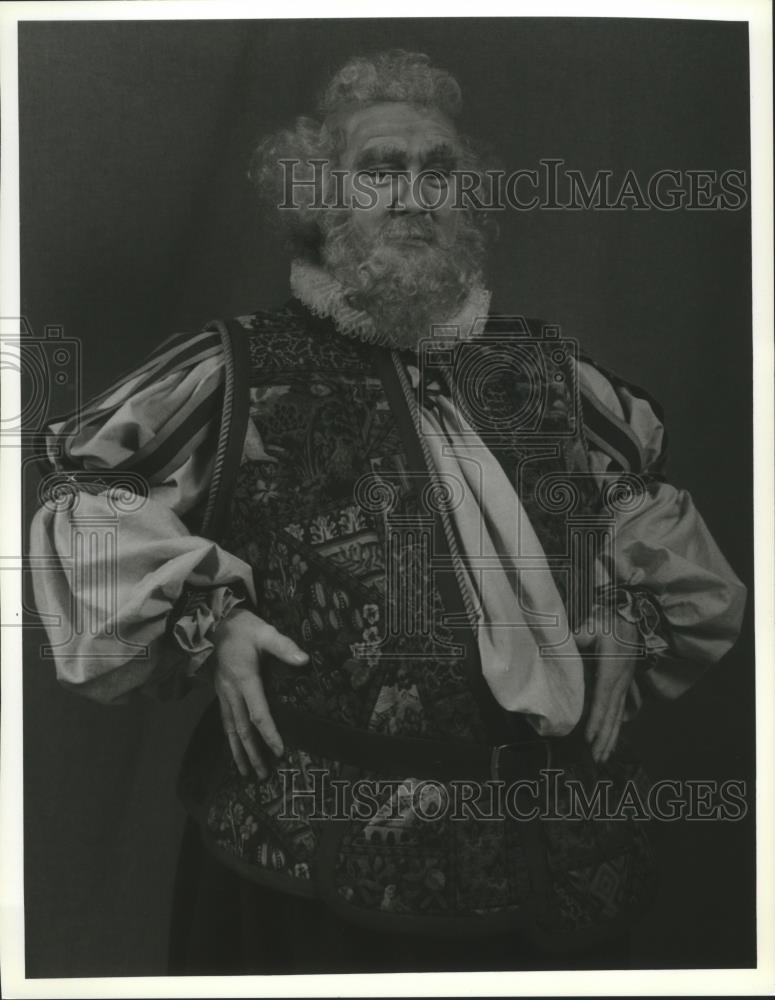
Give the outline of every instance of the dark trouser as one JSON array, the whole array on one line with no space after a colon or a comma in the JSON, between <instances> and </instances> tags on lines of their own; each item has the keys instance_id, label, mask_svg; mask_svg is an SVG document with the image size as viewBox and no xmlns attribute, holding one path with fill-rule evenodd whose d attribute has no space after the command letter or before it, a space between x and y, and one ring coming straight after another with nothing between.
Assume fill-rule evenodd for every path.
<instances>
[{"instance_id":1,"label":"dark trouser","mask_svg":"<svg viewBox=\"0 0 775 1000\"><path fill-rule=\"evenodd\" d=\"M593 949L567 954L540 953L515 931L450 939L366 929L331 912L321 902L267 889L236 875L211 856L203 846L196 826L189 820L183 838L173 901L169 973L174 975L466 971L540 969L629 968L629 935Z\"/></svg>"}]
</instances>

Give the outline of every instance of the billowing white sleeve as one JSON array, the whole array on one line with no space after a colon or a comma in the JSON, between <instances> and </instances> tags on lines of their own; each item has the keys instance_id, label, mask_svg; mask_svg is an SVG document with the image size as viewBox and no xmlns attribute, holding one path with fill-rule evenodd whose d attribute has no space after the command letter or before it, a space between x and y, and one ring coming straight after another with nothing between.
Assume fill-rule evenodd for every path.
<instances>
[{"instance_id":1,"label":"billowing white sleeve","mask_svg":"<svg viewBox=\"0 0 775 1000\"><path fill-rule=\"evenodd\" d=\"M201 505L208 492L223 372L220 353L211 339L198 352L186 351L195 361L176 361L175 352L162 353L163 365L148 366L84 408L80 415L52 428L49 452L60 482L74 487L69 501L56 491L44 501L32 521L30 552L33 559L35 602L46 627L58 679L64 685L100 702L122 701L133 690L156 692L165 682L194 673L209 652L208 630L244 597L256 601L250 567L212 541L189 532L184 519ZM135 495L116 481L117 468L132 467L132 457L148 457L133 468L152 469Z\"/></svg>"},{"instance_id":2,"label":"billowing white sleeve","mask_svg":"<svg viewBox=\"0 0 775 1000\"><path fill-rule=\"evenodd\" d=\"M688 492L665 481L663 475L665 428L652 402L633 387L583 361L578 370L589 405L599 405L595 420L597 444L591 442L590 459L594 470L603 481L623 468L615 453L626 454L627 440L615 436L618 428L635 447L643 487L640 502L616 515L613 552L609 569L617 612L637 625L649 656L648 669L640 676L654 690L667 697L677 697L691 686L710 664L717 662L729 651L740 633L747 591L720 550ZM601 416L607 416L613 427L608 446Z\"/></svg>"}]
</instances>

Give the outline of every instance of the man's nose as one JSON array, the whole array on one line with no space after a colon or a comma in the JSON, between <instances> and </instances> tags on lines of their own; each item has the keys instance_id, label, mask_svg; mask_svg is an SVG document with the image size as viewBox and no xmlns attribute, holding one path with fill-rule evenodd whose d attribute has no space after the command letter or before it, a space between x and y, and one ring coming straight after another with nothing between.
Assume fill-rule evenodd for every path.
<instances>
[{"instance_id":1,"label":"man's nose","mask_svg":"<svg viewBox=\"0 0 775 1000\"><path fill-rule=\"evenodd\" d=\"M419 173L404 171L397 179L397 183L394 190L394 198L391 207L393 211L406 212L412 214L427 213L430 209L423 197L423 187L422 178Z\"/></svg>"}]
</instances>

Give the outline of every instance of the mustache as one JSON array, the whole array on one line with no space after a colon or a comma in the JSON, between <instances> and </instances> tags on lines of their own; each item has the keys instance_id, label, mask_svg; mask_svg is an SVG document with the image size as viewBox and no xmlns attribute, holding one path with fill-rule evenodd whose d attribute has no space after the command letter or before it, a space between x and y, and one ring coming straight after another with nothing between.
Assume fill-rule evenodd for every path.
<instances>
[{"instance_id":1,"label":"mustache","mask_svg":"<svg viewBox=\"0 0 775 1000\"><path fill-rule=\"evenodd\" d=\"M429 216L421 216L407 217L397 216L393 218L388 218L383 225L380 234L380 239L386 241L408 239L417 239L429 242L435 241L437 235L436 224Z\"/></svg>"},{"instance_id":2,"label":"mustache","mask_svg":"<svg viewBox=\"0 0 775 1000\"><path fill-rule=\"evenodd\" d=\"M376 233L365 234L358 231L351 218L326 217L321 258L324 265L340 282L346 303L368 314L374 326L375 342L412 348L436 323L454 315L467 294L481 280L485 249L484 236L471 217L462 215L453 234L448 237L435 220L421 214L404 213L386 217ZM399 242L401 238L423 240L422 252L405 252Z\"/></svg>"}]
</instances>

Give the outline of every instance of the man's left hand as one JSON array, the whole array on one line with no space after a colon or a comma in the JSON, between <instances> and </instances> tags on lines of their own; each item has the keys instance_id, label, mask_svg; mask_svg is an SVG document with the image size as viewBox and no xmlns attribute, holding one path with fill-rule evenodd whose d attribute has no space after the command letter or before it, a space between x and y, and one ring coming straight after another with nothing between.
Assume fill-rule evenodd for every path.
<instances>
[{"instance_id":1,"label":"man's left hand","mask_svg":"<svg viewBox=\"0 0 775 1000\"><path fill-rule=\"evenodd\" d=\"M593 645L597 657L594 671L594 685L589 718L585 730L585 737L591 745L592 757L597 762L607 761L617 744L625 709L626 697L631 685L637 662L636 655L639 644L639 635L635 626L618 617L615 623L616 635L598 634Z\"/></svg>"}]
</instances>

